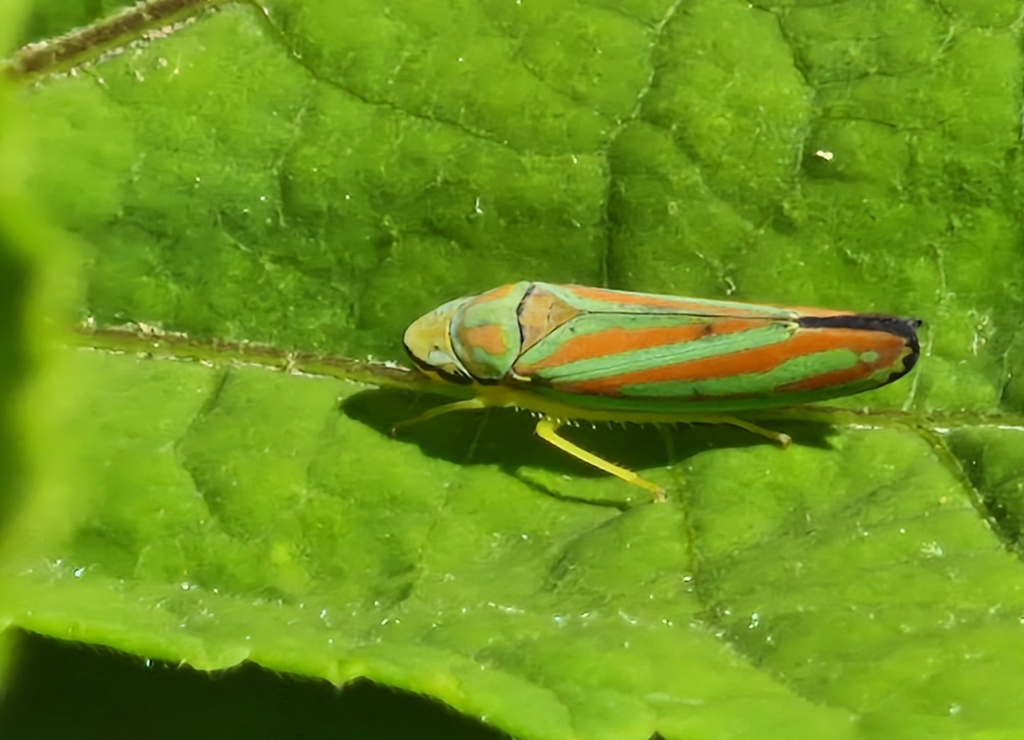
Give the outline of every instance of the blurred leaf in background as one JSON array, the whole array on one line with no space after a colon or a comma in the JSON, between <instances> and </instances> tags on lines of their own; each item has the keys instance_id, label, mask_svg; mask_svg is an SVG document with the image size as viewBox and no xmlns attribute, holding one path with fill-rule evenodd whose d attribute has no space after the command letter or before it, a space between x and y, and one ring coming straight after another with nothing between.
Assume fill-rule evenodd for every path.
<instances>
[{"instance_id":1,"label":"blurred leaf in background","mask_svg":"<svg viewBox=\"0 0 1024 740\"><path fill-rule=\"evenodd\" d=\"M1 145L25 162L3 195L40 206L0 210L8 261L3 353L10 355L5 466L25 472L24 500L0 544L0 618L6 626L211 670L251 661L270 669L342 684L359 677L432 697L517 738L1012 737L1020 725L1024 592L1019 543L1024 502L1021 173L1022 50L1016 3L761 5L714 0L565 3L269 0L262 5L165 1L117 11L102 4L30 6L25 42L95 25L12 56L5 105L17 106ZM921 316L925 356L911 378L848 402L831 418L802 411L777 421L798 443L786 452L727 428L597 428L569 433L669 489L669 504L656 506L533 440L529 420L509 411L436 418L395 440L387 429L426 406L419 394L242 363L244 342L288 352L401 361L400 332L412 318L448 299L523 278L682 294ZM127 325L140 329L113 352L102 332ZM73 271L65 238L81 251ZM153 348L170 331L178 344Z\"/></svg>"}]
</instances>

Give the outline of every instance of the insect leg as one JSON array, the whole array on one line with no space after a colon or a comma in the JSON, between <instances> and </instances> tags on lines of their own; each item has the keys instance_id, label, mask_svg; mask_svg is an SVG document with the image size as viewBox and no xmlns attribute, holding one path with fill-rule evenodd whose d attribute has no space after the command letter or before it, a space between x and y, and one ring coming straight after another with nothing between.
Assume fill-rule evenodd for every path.
<instances>
[{"instance_id":1,"label":"insect leg","mask_svg":"<svg viewBox=\"0 0 1024 740\"><path fill-rule=\"evenodd\" d=\"M690 422L716 424L725 424L738 427L760 436L764 437L778 444L785 449L792 441L789 435L764 428L747 421L725 414L709 414L689 417L685 421Z\"/></svg>"},{"instance_id":2,"label":"insect leg","mask_svg":"<svg viewBox=\"0 0 1024 740\"><path fill-rule=\"evenodd\" d=\"M395 423L390 430L393 436L399 428L409 426L447 413L456 411L480 409L485 408L487 404L478 398L464 400L434 407L423 413L415 417Z\"/></svg>"},{"instance_id":3,"label":"insect leg","mask_svg":"<svg viewBox=\"0 0 1024 740\"><path fill-rule=\"evenodd\" d=\"M561 424L553 418L545 416L541 418L536 425L535 432L540 438L578 459L627 482L643 488L652 494L655 502L662 502L666 500L665 491L659 486L641 478L634 472L616 465L585 450L558 435L557 431Z\"/></svg>"}]
</instances>

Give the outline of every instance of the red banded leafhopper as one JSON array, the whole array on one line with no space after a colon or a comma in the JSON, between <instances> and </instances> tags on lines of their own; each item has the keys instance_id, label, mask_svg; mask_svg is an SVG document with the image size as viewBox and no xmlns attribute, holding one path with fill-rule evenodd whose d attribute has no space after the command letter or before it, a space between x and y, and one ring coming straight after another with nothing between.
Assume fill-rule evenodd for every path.
<instances>
[{"instance_id":1,"label":"red banded leafhopper","mask_svg":"<svg viewBox=\"0 0 1024 740\"><path fill-rule=\"evenodd\" d=\"M723 423L738 426L787 446L791 438L732 416L736 412L815 402L858 393L891 383L911 371L919 357L918 320L879 314L759 305L523 281L448 302L414 321L404 333L404 346L419 369L440 381L471 386L474 398L440 406L402 424L411 424L451 411L510 405L540 414L535 432L543 439L579 459L663 498L664 490L634 473L588 452L558 434L559 427L572 420L671 423Z\"/></svg>"}]
</instances>

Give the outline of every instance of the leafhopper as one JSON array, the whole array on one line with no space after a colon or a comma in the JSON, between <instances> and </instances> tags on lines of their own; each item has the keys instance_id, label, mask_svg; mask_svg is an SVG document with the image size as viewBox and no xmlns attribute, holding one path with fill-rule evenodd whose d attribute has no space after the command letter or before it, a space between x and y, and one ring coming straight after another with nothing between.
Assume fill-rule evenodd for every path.
<instances>
[{"instance_id":1,"label":"leafhopper","mask_svg":"<svg viewBox=\"0 0 1024 740\"><path fill-rule=\"evenodd\" d=\"M863 392L891 383L911 371L919 357L918 319L809 308L780 307L524 281L450 301L414 321L404 333L404 345L418 368L439 381L471 386L473 398L439 406L399 425L404 426L454 411L500 406L523 408L540 416L535 431L540 438L592 466L651 492L657 501L665 499L664 489L628 470L579 447L557 433L570 420L654 423L717 423L737 426L786 446L791 438L732 416L737 412L815 402Z\"/></svg>"}]
</instances>

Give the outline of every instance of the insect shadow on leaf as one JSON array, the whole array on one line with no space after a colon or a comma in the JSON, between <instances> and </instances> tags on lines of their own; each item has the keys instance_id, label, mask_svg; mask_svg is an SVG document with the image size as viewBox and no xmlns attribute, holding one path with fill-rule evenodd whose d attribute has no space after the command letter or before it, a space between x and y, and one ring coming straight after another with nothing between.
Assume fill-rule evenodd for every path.
<instances>
[{"instance_id":1,"label":"insect shadow on leaf","mask_svg":"<svg viewBox=\"0 0 1024 740\"><path fill-rule=\"evenodd\" d=\"M395 437L401 443L418 445L425 455L459 465L493 465L516 478L559 498L563 496L521 475L522 468L542 468L555 474L584 479L606 478L605 474L563 453L542 441L533 432L537 421L530 413L508 408L492 408L484 410L452 413L402 428ZM723 425L677 423L666 425L602 422L581 422L565 426L563 433L574 442L634 470L646 470L677 464L697 454L719 449L744 448L772 444L741 429ZM450 399L422 393L387 388L360 392L344 400L340 409L345 415L389 437L396 424ZM833 428L826 423L787 421L784 425L773 424L772 428L789 434L800 445L830 449L827 437Z\"/></svg>"}]
</instances>

